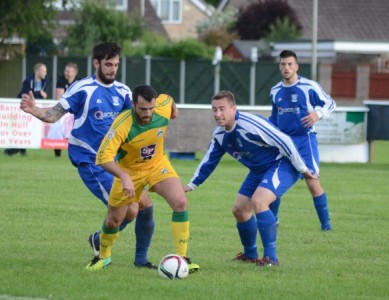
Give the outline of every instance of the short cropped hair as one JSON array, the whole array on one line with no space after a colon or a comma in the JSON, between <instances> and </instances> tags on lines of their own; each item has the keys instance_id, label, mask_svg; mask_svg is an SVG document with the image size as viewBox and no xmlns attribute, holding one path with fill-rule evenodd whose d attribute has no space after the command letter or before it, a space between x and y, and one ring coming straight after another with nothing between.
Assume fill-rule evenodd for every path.
<instances>
[{"instance_id":1,"label":"short cropped hair","mask_svg":"<svg viewBox=\"0 0 389 300\"><path fill-rule=\"evenodd\" d=\"M137 104L138 102L138 97L141 96L148 102L150 102L157 97L157 93L151 86L147 85L139 85L134 88L132 94L132 100L134 104Z\"/></svg>"},{"instance_id":2,"label":"short cropped hair","mask_svg":"<svg viewBox=\"0 0 389 300\"><path fill-rule=\"evenodd\" d=\"M298 58L297 60L297 56L295 52L291 50L283 50L280 54L279 56L281 60L283 58L294 57L297 63Z\"/></svg>"},{"instance_id":3,"label":"short cropped hair","mask_svg":"<svg viewBox=\"0 0 389 300\"><path fill-rule=\"evenodd\" d=\"M68 62L66 65L66 67L69 67L75 69L78 73L78 67L77 63L72 62Z\"/></svg>"},{"instance_id":4,"label":"short cropped hair","mask_svg":"<svg viewBox=\"0 0 389 300\"><path fill-rule=\"evenodd\" d=\"M212 97L212 100L219 100L225 98L227 98L230 103L234 105L236 105L236 102L234 94L231 91L223 90L221 91L220 91Z\"/></svg>"},{"instance_id":5,"label":"short cropped hair","mask_svg":"<svg viewBox=\"0 0 389 300\"><path fill-rule=\"evenodd\" d=\"M33 68L34 70L34 72L38 70L43 66L45 66L45 64L43 63L36 63Z\"/></svg>"},{"instance_id":6,"label":"short cropped hair","mask_svg":"<svg viewBox=\"0 0 389 300\"><path fill-rule=\"evenodd\" d=\"M104 42L97 45L93 48L93 59L97 59L100 63L102 59L107 59L107 60L117 56L120 55L121 49L117 43L113 42Z\"/></svg>"}]
</instances>

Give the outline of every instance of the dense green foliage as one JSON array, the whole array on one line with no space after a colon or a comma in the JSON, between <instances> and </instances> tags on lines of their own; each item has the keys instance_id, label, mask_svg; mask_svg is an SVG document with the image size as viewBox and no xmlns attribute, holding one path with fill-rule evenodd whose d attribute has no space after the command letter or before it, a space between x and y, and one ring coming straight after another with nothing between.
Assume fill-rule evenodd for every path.
<instances>
[{"instance_id":1,"label":"dense green foliage","mask_svg":"<svg viewBox=\"0 0 389 300\"><path fill-rule=\"evenodd\" d=\"M188 60L193 59L212 59L214 51L214 48L200 41L193 39L188 39L172 42L149 33L147 33L140 40L135 43L128 41L124 43L123 54L127 56L146 55L151 55L155 57L165 57Z\"/></svg>"},{"instance_id":2,"label":"dense green foliage","mask_svg":"<svg viewBox=\"0 0 389 300\"><path fill-rule=\"evenodd\" d=\"M189 300L206 299L308 299L386 299L388 295L389 261L387 230L389 203L387 199L387 182L389 174L388 142L377 143L375 162L370 164L323 164L321 170L321 181L328 194L333 226L332 232L321 232L309 193L303 181L298 182L284 197L280 210L278 248L280 268L260 269L254 265L230 261L232 257L242 249L231 210L239 186L248 170L229 158L224 158L207 182L193 192L187 194L191 221L191 238L188 255L202 267L199 272L179 281L170 281L160 278L154 271L137 269L133 267L134 244L134 225L130 224L120 237L113 250L113 264L109 269L95 273L86 272L84 268L92 257L87 241L88 234L100 227L106 210L83 185L75 169L68 160L64 150L62 158L55 158L52 150L28 150L28 157L7 157L0 154L0 197L2 204L0 215L3 226L0 226L2 267L0 271L0 299L64 299L68 300L91 299L185 299ZM152 193L155 210L156 228L148 258L154 263L174 249L170 229L171 211L161 198ZM185 183L190 179L199 161L172 160L173 164Z\"/></svg>"},{"instance_id":3,"label":"dense green foliage","mask_svg":"<svg viewBox=\"0 0 389 300\"><path fill-rule=\"evenodd\" d=\"M56 14L56 10L54 7L55 0L0 0L0 45L5 43L7 38L8 39L15 37L23 38L28 41L29 45L33 45L40 42L41 51L48 52L45 46L52 45L52 39L51 30L54 26L54 22Z\"/></svg>"},{"instance_id":4,"label":"dense green foliage","mask_svg":"<svg viewBox=\"0 0 389 300\"><path fill-rule=\"evenodd\" d=\"M135 15L129 18L125 12L121 12L108 8L104 5L91 1L87 1L82 4L81 10L77 12L75 24L68 27L68 35L63 44L68 47L70 55L90 55L92 48L96 43L106 41L115 41L122 43L127 40L132 41L141 37L144 30L144 26L140 17L136 16Z\"/></svg>"}]
</instances>

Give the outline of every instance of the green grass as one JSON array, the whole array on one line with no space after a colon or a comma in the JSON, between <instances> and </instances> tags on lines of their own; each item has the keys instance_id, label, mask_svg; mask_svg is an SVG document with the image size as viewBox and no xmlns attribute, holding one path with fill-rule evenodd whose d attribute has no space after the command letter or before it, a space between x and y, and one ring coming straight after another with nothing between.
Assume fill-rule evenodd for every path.
<instances>
[{"instance_id":1,"label":"green grass","mask_svg":"<svg viewBox=\"0 0 389 300\"><path fill-rule=\"evenodd\" d=\"M188 195L191 223L191 237L189 255L202 269L184 280L171 281L160 278L157 273L149 270L141 270L133 268L134 242L134 228L133 223L123 232L113 250L113 265L105 271L95 273L83 271L92 256L86 240L89 234L100 227L106 212L104 208L83 185L75 168L71 166L65 150L61 159L55 158L52 150L28 150L28 157L6 157L0 154L0 184L1 218L0 234L1 238L0 299L248 299L389 299L389 243L388 234L389 214L388 187L389 171L389 142L377 142L375 160L370 164L321 164L321 182L328 195L334 230L330 232L321 232L311 199L303 181L298 182L284 197L280 210L280 221L278 242L279 268L260 269L252 265L230 261L241 247L231 210L239 186L246 173L245 168L229 158L224 159L206 183ZM174 251L170 228L171 212L167 205L159 196L152 194L155 210L156 228L148 259L155 263L165 255ZM181 175L183 183L189 181L199 161L173 160L173 164Z\"/></svg>"}]
</instances>

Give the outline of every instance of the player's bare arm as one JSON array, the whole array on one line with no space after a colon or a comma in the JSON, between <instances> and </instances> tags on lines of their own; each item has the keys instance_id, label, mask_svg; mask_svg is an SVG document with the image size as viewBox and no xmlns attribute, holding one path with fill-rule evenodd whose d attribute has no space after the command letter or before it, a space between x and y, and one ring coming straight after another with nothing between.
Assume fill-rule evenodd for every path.
<instances>
[{"instance_id":1,"label":"player's bare arm","mask_svg":"<svg viewBox=\"0 0 389 300\"><path fill-rule=\"evenodd\" d=\"M172 102L172 106L171 119L174 119L178 117L179 112L177 107L174 101Z\"/></svg>"},{"instance_id":2,"label":"player's bare arm","mask_svg":"<svg viewBox=\"0 0 389 300\"><path fill-rule=\"evenodd\" d=\"M50 123L54 123L67 113L60 103L59 103L52 107L42 108L36 106L36 102L32 92L30 90L29 94L23 94L21 102L20 107L24 112L29 113L44 122Z\"/></svg>"}]
</instances>

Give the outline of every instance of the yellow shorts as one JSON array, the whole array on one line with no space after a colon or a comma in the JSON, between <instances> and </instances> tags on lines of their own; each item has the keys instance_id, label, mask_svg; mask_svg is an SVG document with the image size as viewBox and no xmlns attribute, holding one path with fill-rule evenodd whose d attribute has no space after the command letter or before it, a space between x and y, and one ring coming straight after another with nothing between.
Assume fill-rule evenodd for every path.
<instances>
[{"instance_id":1,"label":"yellow shorts","mask_svg":"<svg viewBox=\"0 0 389 300\"><path fill-rule=\"evenodd\" d=\"M153 191L153 187L155 184L168 178L179 178L176 172L167 158L161 160L152 168L141 170L126 169L130 177L134 184L136 196L129 198L124 195L122 183L120 179L114 176L114 181L110 192L109 199L109 205L116 207L124 206L130 203L135 202L140 202L140 197L143 190L146 186L149 186L149 191Z\"/></svg>"}]
</instances>

